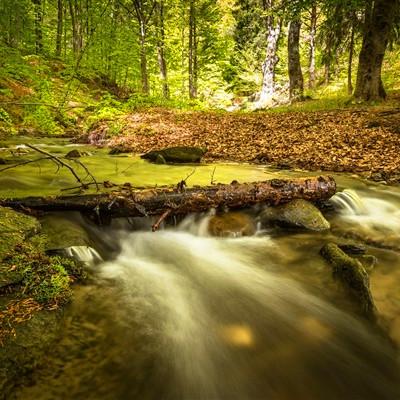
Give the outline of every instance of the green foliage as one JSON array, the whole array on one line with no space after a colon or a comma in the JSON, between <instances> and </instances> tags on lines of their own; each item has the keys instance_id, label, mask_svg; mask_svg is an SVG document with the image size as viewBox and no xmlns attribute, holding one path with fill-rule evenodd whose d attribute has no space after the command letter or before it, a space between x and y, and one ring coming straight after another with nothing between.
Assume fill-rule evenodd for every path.
<instances>
[{"instance_id":1,"label":"green foliage","mask_svg":"<svg viewBox=\"0 0 400 400\"><path fill-rule=\"evenodd\" d=\"M35 236L31 239L19 244L13 253L4 258L3 262L6 266L6 268L11 269L16 281L22 286L22 293L26 296L30 296L40 303L45 304L61 304L67 302L70 298L72 293L70 287L71 279L76 278L84 278L85 274L80 266L72 260L58 257L50 257L44 254L44 250L46 238L42 236Z\"/></svg>"},{"instance_id":2,"label":"green foliage","mask_svg":"<svg viewBox=\"0 0 400 400\"><path fill-rule=\"evenodd\" d=\"M9 125L12 124L12 121L8 113L1 107L0 108L0 122L3 122Z\"/></svg>"},{"instance_id":3,"label":"green foliage","mask_svg":"<svg viewBox=\"0 0 400 400\"><path fill-rule=\"evenodd\" d=\"M62 129L56 122L53 114L49 109L49 107L45 106L38 106L34 111L27 115L24 121L24 125L32 126L40 133L50 135L59 135L63 133Z\"/></svg>"}]
</instances>

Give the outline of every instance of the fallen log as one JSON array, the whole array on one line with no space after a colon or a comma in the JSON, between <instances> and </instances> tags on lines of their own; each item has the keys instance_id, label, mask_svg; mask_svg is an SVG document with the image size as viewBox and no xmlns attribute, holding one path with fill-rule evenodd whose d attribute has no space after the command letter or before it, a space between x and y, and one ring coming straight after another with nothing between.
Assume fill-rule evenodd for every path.
<instances>
[{"instance_id":1,"label":"fallen log","mask_svg":"<svg viewBox=\"0 0 400 400\"><path fill-rule=\"evenodd\" d=\"M121 190L106 193L49 197L30 197L19 199L0 199L0 205L17 209L45 211L79 211L85 213L95 213L99 216L116 217L128 217L161 215L168 211L168 215L174 215L205 211L209 209L224 206L234 209L243 208L262 203L268 205L276 205L300 198L314 202L327 200L336 192L336 184L333 178L328 176L320 176L288 180L274 179L261 182L239 184L235 182L226 185L220 184L206 187L180 188L160 188L140 190L133 190L124 186Z\"/></svg>"}]
</instances>

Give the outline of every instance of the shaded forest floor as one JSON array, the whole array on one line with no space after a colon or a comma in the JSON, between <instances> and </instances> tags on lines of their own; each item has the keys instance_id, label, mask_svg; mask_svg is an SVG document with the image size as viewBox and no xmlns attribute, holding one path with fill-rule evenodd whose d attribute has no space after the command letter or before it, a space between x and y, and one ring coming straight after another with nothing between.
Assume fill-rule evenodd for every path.
<instances>
[{"instance_id":1,"label":"shaded forest floor","mask_svg":"<svg viewBox=\"0 0 400 400\"><path fill-rule=\"evenodd\" d=\"M271 165L281 168L300 168L310 170L324 170L340 172L353 172L378 181L384 180L394 183L400 181L400 108L378 107L329 111L305 112L261 112L249 114L237 114L202 112L181 112L162 109L149 109L135 112L120 118L119 122L121 129L117 136L108 137L109 125L107 121L102 121L89 132L88 139L91 143L118 147L122 150L140 153L171 146L184 145L206 147L208 151L205 157L206 161L222 161L253 162Z\"/></svg>"}]
</instances>

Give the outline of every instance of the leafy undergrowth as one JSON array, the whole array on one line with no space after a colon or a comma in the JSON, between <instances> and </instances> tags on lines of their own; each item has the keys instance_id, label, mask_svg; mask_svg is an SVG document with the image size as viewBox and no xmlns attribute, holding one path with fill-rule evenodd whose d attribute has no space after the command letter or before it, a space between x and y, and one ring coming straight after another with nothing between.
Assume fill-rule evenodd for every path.
<instances>
[{"instance_id":1,"label":"leafy undergrowth","mask_svg":"<svg viewBox=\"0 0 400 400\"><path fill-rule=\"evenodd\" d=\"M379 180L400 178L400 108L369 107L356 109L309 112L297 112L277 113L261 112L249 114L237 114L202 112L179 112L162 109L157 109L135 112L120 120L122 127L119 135L109 138L107 144L111 146L122 146L134 152L140 153L176 145L202 146L208 149L206 160L227 160L243 162L254 162L313 170L325 170L341 172L356 172ZM102 125L103 131L98 129L89 134L88 140L94 143L100 138L106 137L107 125Z\"/></svg>"},{"instance_id":2,"label":"leafy undergrowth","mask_svg":"<svg viewBox=\"0 0 400 400\"><path fill-rule=\"evenodd\" d=\"M56 257L48 257L44 251L44 238L40 236L35 236L29 240L21 243L2 260L1 267L3 274L7 271L10 281L10 285L1 288L1 295L12 298L0 310L0 345L7 336L14 334L16 325L30 319L33 314L41 310L54 310L68 302L72 294L70 285L74 280L84 278L84 270L72 260Z\"/></svg>"}]
</instances>

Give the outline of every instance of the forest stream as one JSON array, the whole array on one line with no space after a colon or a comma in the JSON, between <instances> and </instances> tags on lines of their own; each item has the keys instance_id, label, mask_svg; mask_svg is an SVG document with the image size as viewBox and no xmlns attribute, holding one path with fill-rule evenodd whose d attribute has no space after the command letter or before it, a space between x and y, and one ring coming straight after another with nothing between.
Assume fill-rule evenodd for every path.
<instances>
[{"instance_id":1,"label":"forest stream","mask_svg":"<svg viewBox=\"0 0 400 400\"><path fill-rule=\"evenodd\" d=\"M93 244L89 254L78 249L72 255L85 260L90 277L87 283L75 286L73 300L65 307L57 339L33 373L13 391L10 398L22 400L79 399L107 400L146 399L162 400L264 399L277 400L392 400L400 398L400 290L400 188L371 182L348 174L333 174L338 184L338 192L323 213L330 223L331 230L318 232L263 225L259 217L262 207L241 211L255 226L254 232L245 237L234 232L226 237L211 237L208 227L213 214L192 215L163 225L159 232L151 233L152 218L114 219L109 227L96 227L76 213L62 213L61 217L83 228ZM212 181L227 183L235 179L241 182L310 175L303 171L282 171L254 165L216 164L195 166L155 165L133 156L110 156L103 150L80 146L66 147L64 142L50 141L41 146L55 154L62 154L74 148L87 153L81 159L99 182L106 180L121 184L128 181L137 186L176 184L195 170L187 184L207 185ZM380 317L377 324L361 316L341 284L333 278L331 268L318 252L326 242L357 243L376 264L369 269L371 291ZM73 177L47 160L39 164L15 168L0 176L0 197L58 194L61 188L76 186ZM0 153L17 158L35 156L11 141ZM60 218L60 213L45 218Z\"/></svg>"}]
</instances>

